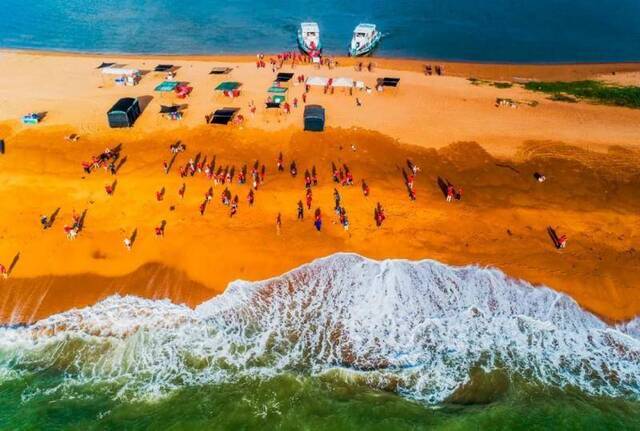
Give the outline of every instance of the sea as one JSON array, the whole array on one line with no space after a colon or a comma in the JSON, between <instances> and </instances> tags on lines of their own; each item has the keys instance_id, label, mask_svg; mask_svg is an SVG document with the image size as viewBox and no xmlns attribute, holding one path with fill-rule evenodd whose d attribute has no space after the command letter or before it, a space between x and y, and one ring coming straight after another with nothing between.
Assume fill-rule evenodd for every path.
<instances>
[{"instance_id":1,"label":"sea","mask_svg":"<svg viewBox=\"0 0 640 431\"><path fill-rule=\"evenodd\" d=\"M599 1L595 0L410 0L185 0L0 0L0 48L18 48L89 52L186 54L273 53L296 49L296 30L302 20L319 22L325 52L330 55L345 55L354 27L361 22L375 23L384 36L375 56L420 58L485 62L587 62L640 61L640 2L636 0Z\"/></svg>"},{"instance_id":2,"label":"sea","mask_svg":"<svg viewBox=\"0 0 640 431\"><path fill-rule=\"evenodd\" d=\"M453 267L433 261L371 260L355 254L339 253L314 261L275 278L257 282L235 281L222 294L193 309L164 300L150 300L129 296L112 296L90 307L70 310L27 326L0 328L0 430L566 430L640 430L640 318L614 326L581 309L573 299L552 289L509 278L496 269L475 266Z\"/></svg>"}]
</instances>

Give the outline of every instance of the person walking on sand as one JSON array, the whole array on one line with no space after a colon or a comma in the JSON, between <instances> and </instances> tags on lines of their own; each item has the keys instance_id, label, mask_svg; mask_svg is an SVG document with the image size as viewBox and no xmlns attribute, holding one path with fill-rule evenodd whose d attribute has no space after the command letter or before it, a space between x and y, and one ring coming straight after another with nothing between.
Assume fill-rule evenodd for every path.
<instances>
[{"instance_id":1,"label":"person walking on sand","mask_svg":"<svg viewBox=\"0 0 640 431\"><path fill-rule=\"evenodd\" d=\"M319 232L321 231L322 223L322 216L320 208L317 208L315 212L314 223L314 225L317 231Z\"/></svg>"},{"instance_id":2,"label":"person walking on sand","mask_svg":"<svg viewBox=\"0 0 640 431\"><path fill-rule=\"evenodd\" d=\"M363 195L366 197L368 197L370 193L370 190L368 185L363 178L362 183L362 187Z\"/></svg>"},{"instance_id":3,"label":"person walking on sand","mask_svg":"<svg viewBox=\"0 0 640 431\"><path fill-rule=\"evenodd\" d=\"M284 153L280 152L277 161L277 168L278 172L283 172L284 170L284 161L283 154Z\"/></svg>"},{"instance_id":4,"label":"person walking on sand","mask_svg":"<svg viewBox=\"0 0 640 431\"><path fill-rule=\"evenodd\" d=\"M161 190L157 191L156 192L156 200L159 202L163 200L165 191L165 190L164 186Z\"/></svg>"},{"instance_id":5,"label":"person walking on sand","mask_svg":"<svg viewBox=\"0 0 640 431\"><path fill-rule=\"evenodd\" d=\"M306 192L306 199L307 209L310 210L311 210L312 198L312 191L309 187Z\"/></svg>"},{"instance_id":6,"label":"person walking on sand","mask_svg":"<svg viewBox=\"0 0 640 431\"><path fill-rule=\"evenodd\" d=\"M230 212L230 217L232 217L237 214L238 209L238 205L239 201L238 195L235 195L231 203Z\"/></svg>"},{"instance_id":7,"label":"person walking on sand","mask_svg":"<svg viewBox=\"0 0 640 431\"><path fill-rule=\"evenodd\" d=\"M454 196L455 192L453 185L449 184L447 188L447 193L446 200L447 202L451 202Z\"/></svg>"},{"instance_id":8,"label":"person walking on sand","mask_svg":"<svg viewBox=\"0 0 640 431\"><path fill-rule=\"evenodd\" d=\"M290 165L290 172L291 176L295 178L297 175L297 166L295 161L292 161Z\"/></svg>"},{"instance_id":9,"label":"person walking on sand","mask_svg":"<svg viewBox=\"0 0 640 431\"><path fill-rule=\"evenodd\" d=\"M297 205L297 217L298 221L303 221L304 217L304 207L302 201L300 200Z\"/></svg>"},{"instance_id":10,"label":"person walking on sand","mask_svg":"<svg viewBox=\"0 0 640 431\"><path fill-rule=\"evenodd\" d=\"M123 241L125 248L129 251L131 251L132 246L132 242L130 238L125 238Z\"/></svg>"},{"instance_id":11,"label":"person walking on sand","mask_svg":"<svg viewBox=\"0 0 640 431\"><path fill-rule=\"evenodd\" d=\"M165 228L165 223L164 221L158 226L157 226L154 228L156 237L158 237L159 238L164 236Z\"/></svg>"},{"instance_id":12,"label":"person walking on sand","mask_svg":"<svg viewBox=\"0 0 640 431\"><path fill-rule=\"evenodd\" d=\"M186 185L184 182L178 191L178 194L181 199L184 198L185 193L186 189Z\"/></svg>"},{"instance_id":13,"label":"person walking on sand","mask_svg":"<svg viewBox=\"0 0 640 431\"><path fill-rule=\"evenodd\" d=\"M112 196L114 191L113 186L112 184L109 184L105 185L105 190L108 196Z\"/></svg>"},{"instance_id":14,"label":"person walking on sand","mask_svg":"<svg viewBox=\"0 0 640 431\"><path fill-rule=\"evenodd\" d=\"M40 222L44 231L45 230L49 227L49 221L47 216L45 215L41 215L40 218Z\"/></svg>"},{"instance_id":15,"label":"person walking on sand","mask_svg":"<svg viewBox=\"0 0 640 431\"><path fill-rule=\"evenodd\" d=\"M7 268L2 264L0 264L0 276L2 276L2 278L7 279L9 275L8 272Z\"/></svg>"},{"instance_id":16,"label":"person walking on sand","mask_svg":"<svg viewBox=\"0 0 640 431\"><path fill-rule=\"evenodd\" d=\"M558 249L562 249L566 248L567 242L567 235L562 234L558 239Z\"/></svg>"},{"instance_id":17,"label":"person walking on sand","mask_svg":"<svg viewBox=\"0 0 640 431\"><path fill-rule=\"evenodd\" d=\"M317 186L318 184L318 180L317 173L315 165L313 165L312 168L311 174L313 186Z\"/></svg>"},{"instance_id":18,"label":"person walking on sand","mask_svg":"<svg viewBox=\"0 0 640 431\"><path fill-rule=\"evenodd\" d=\"M254 203L255 197L253 189L250 189L248 194L247 196L247 200L249 207L253 207Z\"/></svg>"},{"instance_id":19,"label":"person walking on sand","mask_svg":"<svg viewBox=\"0 0 640 431\"><path fill-rule=\"evenodd\" d=\"M336 212L336 214L340 214L341 197L337 189L334 188L333 196L334 198L335 206L334 208Z\"/></svg>"},{"instance_id":20,"label":"person walking on sand","mask_svg":"<svg viewBox=\"0 0 640 431\"><path fill-rule=\"evenodd\" d=\"M281 217L281 213L278 213L276 219L276 231L277 235L280 235L281 231L282 222Z\"/></svg>"}]
</instances>

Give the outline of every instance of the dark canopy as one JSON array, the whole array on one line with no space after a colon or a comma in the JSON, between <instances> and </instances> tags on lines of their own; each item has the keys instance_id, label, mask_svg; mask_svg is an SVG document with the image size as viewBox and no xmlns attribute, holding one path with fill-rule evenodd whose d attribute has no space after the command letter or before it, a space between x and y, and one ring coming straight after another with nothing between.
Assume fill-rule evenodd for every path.
<instances>
[{"instance_id":1,"label":"dark canopy","mask_svg":"<svg viewBox=\"0 0 640 431\"><path fill-rule=\"evenodd\" d=\"M211 124L228 124L239 110L239 108L227 107L220 109L216 110L210 117L209 122Z\"/></svg>"},{"instance_id":2,"label":"dark canopy","mask_svg":"<svg viewBox=\"0 0 640 431\"><path fill-rule=\"evenodd\" d=\"M179 112L181 107L179 105L175 105L169 106L161 105L160 113L162 114L167 113L172 113Z\"/></svg>"},{"instance_id":3,"label":"dark canopy","mask_svg":"<svg viewBox=\"0 0 640 431\"><path fill-rule=\"evenodd\" d=\"M226 67L213 67L209 74L227 74L231 72L232 70L232 68Z\"/></svg>"},{"instance_id":4,"label":"dark canopy","mask_svg":"<svg viewBox=\"0 0 640 431\"><path fill-rule=\"evenodd\" d=\"M266 109L275 108L280 108L281 104L280 102L266 102Z\"/></svg>"},{"instance_id":5,"label":"dark canopy","mask_svg":"<svg viewBox=\"0 0 640 431\"><path fill-rule=\"evenodd\" d=\"M97 68L97 69L101 69L113 66L116 64L113 62L102 62Z\"/></svg>"},{"instance_id":6,"label":"dark canopy","mask_svg":"<svg viewBox=\"0 0 640 431\"><path fill-rule=\"evenodd\" d=\"M400 79L400 78L389 77L385 77L383 78L379 78L378 80L378 84L383 86L392 87L397 87L399 83Z\"/></svg>"},{"instance_id":7,"label":"dark canopy","mask_svg":"<svg viewBox=\"0 0 640 431\"><path fill-rule=\"evenodd\" d=\"M292 73L284 73L280 72L282 73L278 73L275 81L278 82L287 82L291 80L293 78L294 74Z\"/></svg>"},{"instance_id":8,"label":"dark canopy","mask_svg":"<svg viewBox=\"0 0 640 431\"><path fill-rule=\"evenodd\" d=\"M154 70L156 72L166 72L172 70L174 66L170 64L160 64L156 66Z\"/></svg>"},{"instance_id":9,"label":"dark canopy","mask_svg":"<svg viewBox=\"0 0 640 431\"><path fill-rule=\"evenodd\" d=\"M121 98L115 103L109 111L110 112L126 112L135 104L137 100L134 98Z\"/></svg>"}]
</instances>

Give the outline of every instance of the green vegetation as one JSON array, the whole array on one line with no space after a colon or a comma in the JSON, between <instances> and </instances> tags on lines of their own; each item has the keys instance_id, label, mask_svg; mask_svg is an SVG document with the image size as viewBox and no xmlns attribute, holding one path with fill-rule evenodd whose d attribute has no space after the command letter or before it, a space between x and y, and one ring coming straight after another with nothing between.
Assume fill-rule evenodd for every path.
<instances>
[{"instance_id":1,"label":"green vegetation","mask_svg":"<svg viewBox=\"0 0 640 431\"><path fill-rule=\"evenodd\" d=\"M587 81L564 82L531 82L524 84L524 88L531 91L543 92L551 95L551 100L556 100L572 102L582 99L601 104L626 107L640 109L640 87L636 86L622 86L609 84L598 81L586 80Z\"/></svg>"},{"instance_id":2,"label":"green vegetation","mask_svg":"<svg viewBox=\"0 0 640 431\"><path fill-rule=\"evenodd\" d=\"M473 85L489 85L499 89L505 89L510 88L514 85L510 82L501 82L484 80L472 77L467 80Z\"/></svg>"}]
</instances>

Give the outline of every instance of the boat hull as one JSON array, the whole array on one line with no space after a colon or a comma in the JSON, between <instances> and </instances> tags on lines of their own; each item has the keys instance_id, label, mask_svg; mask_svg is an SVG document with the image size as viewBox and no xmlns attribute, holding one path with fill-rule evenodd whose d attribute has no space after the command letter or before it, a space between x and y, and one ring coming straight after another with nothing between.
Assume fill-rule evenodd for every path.
<instances>
[{"instance_id":1,"label":"boat hull","mask_svg":"<svg viewBox=\"0 0 640 431\"><path fill-rule=\"evenodd\" d=\"M312 48L305 42L301 32L299 30L297 37L297 41L299 49L306 54L310 56L314 56L320 54L322 50L322 45L320 41L315 49Z\"/></svg>"},{"instance_id":2,"label":"boat hull","mask_svg":"<svg viewBox=\"0 0 640 431\"><path fill-rule=\"evenodd\" d=\"M381 35L377 34L375 38L368 44L357 48L349 47L349 55L353 57L366 56L371 54L378 46L381 39Z\"/></svg>"}]
</instances>

